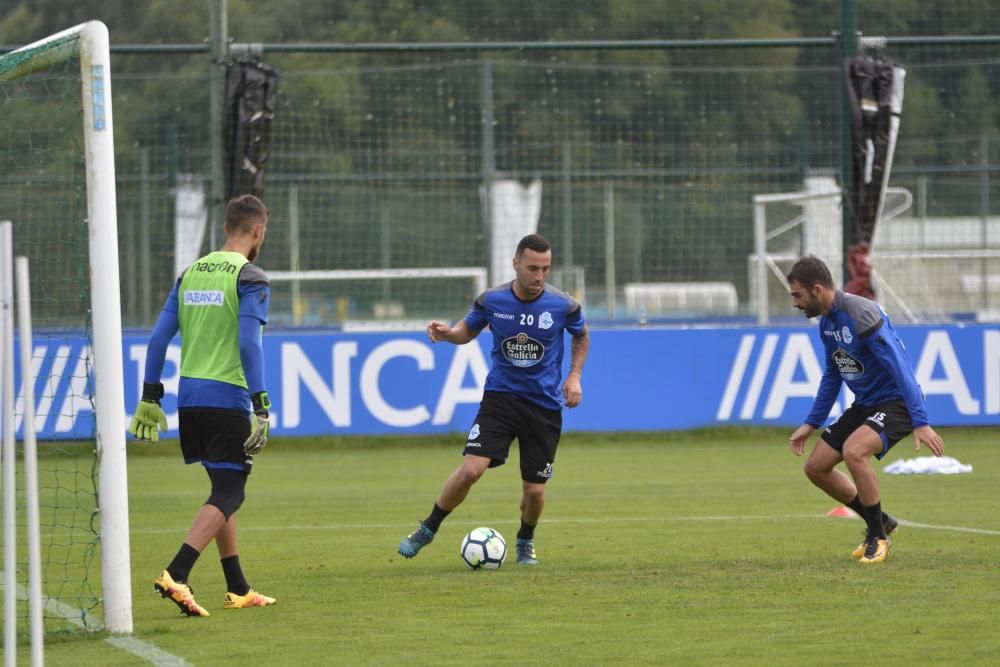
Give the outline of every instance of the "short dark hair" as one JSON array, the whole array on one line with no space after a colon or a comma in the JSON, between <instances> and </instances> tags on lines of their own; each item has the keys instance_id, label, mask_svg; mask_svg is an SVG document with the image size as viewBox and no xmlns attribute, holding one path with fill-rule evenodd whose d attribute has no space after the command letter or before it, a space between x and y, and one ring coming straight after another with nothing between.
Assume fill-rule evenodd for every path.
<instances>
[{"instance_id":1,"label":"short dark hair","mask_svg":"<svg viewBox=\"0 0 1000 667\"><path fill-rule=\"evenodd\" d=\"M792 267L786 277L788 283L796 282L807 289L817 285L831 289L835 286L832 276L826 264L820 259L813 255L808 255L798 260Z\"/></svg>"},{"instance_id":2,"label":"short dark hair","mask_svg":"<svg viewBox=\"0 0 1000 667\"><path fill-rule=\"evenodd\" d=\"M535 252L543 253L551 250L551 245L545 238L538 234L529 234L521 239L517 246L515 256L521 257L525 249L529 249Z\"/></svg>"},{"instance_id":3,"label":"short dark hair","mask_svg":"<svg viewBox=\"0 0 1000 667\"><path fill-rule=\"evenodd\" d=\"M228 203L226 208L224 228L227 233L237 232L242 233L250 233L256 224L266 224L270 212L260 199L251 194L245 194L233 198Z\"/></svg>"}]
</instances>

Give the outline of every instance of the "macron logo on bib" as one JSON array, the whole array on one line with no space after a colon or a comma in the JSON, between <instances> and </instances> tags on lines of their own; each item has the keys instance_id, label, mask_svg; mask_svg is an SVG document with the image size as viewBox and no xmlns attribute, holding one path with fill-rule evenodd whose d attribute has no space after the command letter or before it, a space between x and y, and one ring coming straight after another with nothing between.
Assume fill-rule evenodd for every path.
<instances>
[{"instance_id":1,"label":"macron logo on bib","mask_svg":"<svg viewBox=\"0 0 1000 667\"><path fill-rule=\"evenodd\" d=\"M224 306L224 292L221 290L188 290L184 292L184 304L195 306Z\"/></svg>"}]
</instances>

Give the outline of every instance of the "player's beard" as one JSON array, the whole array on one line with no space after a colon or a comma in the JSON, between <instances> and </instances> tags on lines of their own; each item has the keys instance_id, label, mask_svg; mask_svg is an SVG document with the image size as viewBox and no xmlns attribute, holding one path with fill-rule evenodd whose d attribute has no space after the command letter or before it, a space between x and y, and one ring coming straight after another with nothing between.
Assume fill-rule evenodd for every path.
<instances>
[{"instance_id":1,"label":"player's beard","mask_svg":"<svg viewBox=\"0 0 1000 667\"><path fill-rule=\"evenodd\" d=\"M813 318L822 314L822 306L819 298L814 295L811 295L809 301L800 309L807 318Z\"/></svg>"},{"instance_id":2,"label":"player's beard","mask_svg":"<svg viewBox=\"0 0 1000 667\"><path fill-rule=\"evenodd\" d=\"M544 283L534 284L530 279L526 282L521 282L521 286L523 291L530 296L535 296L541 293L544 288Z\"/></svg>"},{"instance_id":3,"label":"player's beard","mask_svg":"<svg viewBox=\"0 0 1000 667\"><path fill-rule=\"evenodd\" d=\"M258 256L261 248L261 244L257 244L250 249L248 256L248 261L253 262Z\"/></svg>"}]
</instances>

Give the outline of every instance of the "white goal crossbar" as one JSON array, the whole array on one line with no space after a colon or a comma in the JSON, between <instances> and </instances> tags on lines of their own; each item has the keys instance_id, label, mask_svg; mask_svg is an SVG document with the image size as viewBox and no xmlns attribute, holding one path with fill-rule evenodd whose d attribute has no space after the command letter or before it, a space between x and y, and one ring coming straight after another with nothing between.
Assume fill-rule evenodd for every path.
<instances>
[{"instance_id":1,"label":"white goal crossbar","mask_svg":"<svg viewBox=\"0 0 1000 667\"><path fill-rule=\"evenodd\" d=\"M291 282L293 303L298 300L298 287L301 282L374 280L393 279L425 279L472 278L476 296L486 290L488 281L488 270L482 267L433 267L429 268L397 268L336 270L268 271L268 277L273 282ZM378 322L357 322L346 325L355 330L378 330L387 328L422 329L425 324L412 322L397 322L394 327L383 321Z\"/></svg>"},{"instance_id":2,"label":"white goal crossbar","mask_svg":"<svg viewBox=\"0 0 1000 667\"><path fill-rule=\"evenodd\" d=\"M485 291L487 283L487 269L480 267L442 267L438 268L400 268L340 270L271 271L267 272L271 281L320 281L382 279L407 279L461 277L468 277L473 279L478 293Z\"/></svg>"}]
</instances>

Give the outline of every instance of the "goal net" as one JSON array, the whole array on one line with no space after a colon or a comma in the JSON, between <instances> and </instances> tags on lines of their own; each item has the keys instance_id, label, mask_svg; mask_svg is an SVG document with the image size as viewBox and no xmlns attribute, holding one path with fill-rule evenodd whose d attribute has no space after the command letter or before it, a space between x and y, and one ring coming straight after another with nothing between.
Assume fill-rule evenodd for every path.
<instances>
[{"instance_id":1,"label":"goal net","mask_svg":"<svg viewBox=\"0 0 1000 667\"><path fill-rule=\"evenodd\" d=\"M39 474L43 593L46 630L105 627L116 632L132 631L128 533L117 231L108 36L105 25L91 21L0 56L0 103L3 116L0 161L0 218L13 221L14 254L28 257L32 268L33 371L39 453ZM5 571L5 595L24 590L24 538L17 540L17 567ZM17 370L15 426L20 437L25 387ZM17 607L18 620L26 618L27 605L22 600Z\"/></svg>"}]
</instances>

